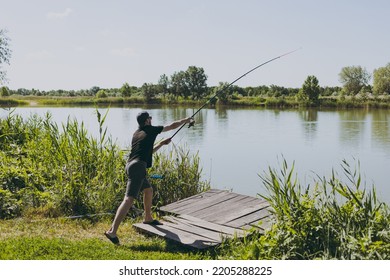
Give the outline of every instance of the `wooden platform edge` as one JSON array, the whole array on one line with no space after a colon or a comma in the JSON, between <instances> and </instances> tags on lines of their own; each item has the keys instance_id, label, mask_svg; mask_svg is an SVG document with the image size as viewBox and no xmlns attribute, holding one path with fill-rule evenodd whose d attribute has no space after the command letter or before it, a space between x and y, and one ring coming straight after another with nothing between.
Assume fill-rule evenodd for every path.
<instances>
[{"instance_id":1,"label":"wooden platform edge","mask_svg":"<svg viewBox=\"0 0 390 280\"><path fill-rule=\"evenodd\" d=\"M181 244L187 246L198 249L204 249L208 248L213 247L220 244L220 241L201 236L191 233L183 231L171 226L167 221L163 225L155 226L139 223L133 224L133 227L142 232L159 236L172 241L172 240Z\"/></svg>"}]
</instances>

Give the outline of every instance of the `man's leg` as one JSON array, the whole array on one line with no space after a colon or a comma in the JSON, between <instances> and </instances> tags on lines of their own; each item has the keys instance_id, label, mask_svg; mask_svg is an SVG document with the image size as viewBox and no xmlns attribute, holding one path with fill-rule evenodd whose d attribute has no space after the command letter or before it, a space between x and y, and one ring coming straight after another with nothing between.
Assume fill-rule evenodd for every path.
<instances>
[{"instance_id":1,"label":"man's leg","mask_svg":"<svg viewBox=\"0 0 390 280\"><path fill-rule=\"evenodd\" d=\"M151 208L152 206L153 192L153 188L151 187L149 187L144 189L144 194L143 198L144 202L144 209L145 215L144 220L145 222L149 222L153 220Z\"/></svg>"},{"instance_id":2,"label":"man's leg","mask_svg":"<svg viewBox=\"0 0 390 280\"><path fill-rule=\"evenodd\" d=\"M126 216L128 212L132 206L135 198L126 196L119 207L118 208L117 212L111 227L107 232L111 237L115 237L119 226L120 224Z\"/></svg>"}]
</instances>

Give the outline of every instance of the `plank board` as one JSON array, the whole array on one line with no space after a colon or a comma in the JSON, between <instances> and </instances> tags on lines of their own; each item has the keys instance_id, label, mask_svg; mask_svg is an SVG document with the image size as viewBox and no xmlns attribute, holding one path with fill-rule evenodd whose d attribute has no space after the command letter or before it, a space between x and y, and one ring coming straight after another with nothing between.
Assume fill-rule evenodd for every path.
<instances>
[{"instance_id":1,"label":"plank board","mask_svg":"<svg viewBox=\"0 0 390 280\"><path fill-rule=\"evenodd\" d=\"M175 214L188 214L193 212L197 209L206 209L215 205L231 199L235 196L227 192L220 192L218 193L214 193L211 195L206 195L208 194L197 196L191 197L183 203L177 202L172 205L172 204L160 208L161 211L169 212Z\"/></svg>"},{"instance_id":2,"label":"plank board","mask_svg":"<svg viewBox=\"0 0 390 280\"><path fill-rule=\"evenodd\" d=\"M260 207L259 211L256 211L246 215L238 217L238 218L231 220L225 223L226 226L229 226L238 228L247 225L257 225L259 222L264 220L265 218L270 216L271 214L268 209L269 209L268 203L265 203Z\"/></svg>"},{"instance_id":3,"label":"plank board","mask_svg":"<svg viewBox=\"0 0 390 280\"><path fill-rule=\"evenodd\" d=\"M177 217L176 218L176 219L180 219L181 222L186 223L197 226L198 227L204 228L211 231L214 231L222 233L226 235L232 236L237 235L241 237L245 236L245 232L241 229L218 224L212 223L199 219L198 218L186 215L181 215Z\"/></svg>"},{"instance_id":4,"label":"plank board","mask_svg":"<svg viewBox=\"0 0 390 280\"><path fill-rule=\"evenodd\" d=\"M248 229L255 228L262 232L271 225L271 215L268 202L262 199L252 197L238 194L223 190L216 190L214 189L170 204L159 208L168 215L163 217L163 225L153 226L140 223L132 225L139 230L151 234L157 235L195 248L202 249L218 245L226 238L243 237L249 233Z\"/></svg>"},{"instance_id":5,"label":"plank board","mask_svg":"<svg viewBox=\"0 0 390 280\"><path fill-rule=\"evenodd\" d=\"M160 226L153 226L140 223L132 225L139 230L147 233L157 235L167 239L175 241L180 243L184 245L200 249L204 249L212 246L219 245L220 241L215 240L184 231L178 229L173 227L170 227L168 223Z\"/></svg>"},{"instance_id":6,"label":"plank board","mask_svg":"<svg viewBox=\"0 0 390 280\"><path fill-rule=\"evenodd\" d=\"M177 213L177 209L181 207L185 207L187 205L192 205L194 204L196 200L205 200L206 198L214 196L224 194L219 190L212 189L212 190L195 195L178 201L161 207L160 210L166 212Z\"/></svg>"},{"instance_id":7,"label":"plank board","mask_svg":"<svg viewBox=\"0 0 390 280\"><path fill-rule=\"evenodd\" d=\"M212 222L223 224L226 222L234 219L251 213L257 210L259 205L260 201L254 201L247 198L243 198L238 196L234 199L217 204L212 207L208 209L198 210L190 214L190 215Z\"/></svg>"}]
</instances>

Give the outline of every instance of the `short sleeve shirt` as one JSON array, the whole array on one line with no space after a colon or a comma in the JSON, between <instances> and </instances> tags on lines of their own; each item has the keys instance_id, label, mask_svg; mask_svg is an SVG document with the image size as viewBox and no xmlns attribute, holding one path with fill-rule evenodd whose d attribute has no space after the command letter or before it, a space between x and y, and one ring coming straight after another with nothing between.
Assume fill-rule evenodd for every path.
<instances>
[{"instance_id":1,"label":"short sleeve shirt","mask_svg":"<svg viewBox=\"0 0 390 280\"><path fill-rule=\"evenodd\" d=\"M131 161L137 159L141 160L146 162L148 168L152 166L152 158L154 143L157 135L161 133L163 129L163 126L156 126L146 125L148 126L141 127L136 130L133 135L132 141L131 152L128 161Z\"/></svg>"}]
</instances>

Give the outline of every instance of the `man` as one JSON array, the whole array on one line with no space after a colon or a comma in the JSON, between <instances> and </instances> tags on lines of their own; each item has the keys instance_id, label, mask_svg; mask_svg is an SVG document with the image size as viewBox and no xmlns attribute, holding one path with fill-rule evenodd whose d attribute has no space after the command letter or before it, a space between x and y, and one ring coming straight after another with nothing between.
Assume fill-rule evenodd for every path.
<instances>
[{"instance_id":1,"label":"man","mask_svg":"<svg viewBox=\"0 0 390 280\"><path fill-rule=\"evenodd\" d=\"M165 145L169 144L172 140L169 138L161 141L155 146L153 145L158 134L175 129L186 123L193 124L193 118L188 118L182 119L165 126L152 126L152 116L150 116L148 112L144 111L137 114L137 121L140 127L133 133L131 152L126 165L126 171L128 178L125 197L118 209L111 227L108 231L105 232L105 236L114 244L119 245L119 239L117 236L117 231L120 224L126 216L129 210L132 206L140 191L143 191L144 211L144 224L161 225L159 221L153 219L151 209L152 205L153 191L152 187L146 177L146 169L152 166L152 154Z\"/></svg>"}]
</instances>

